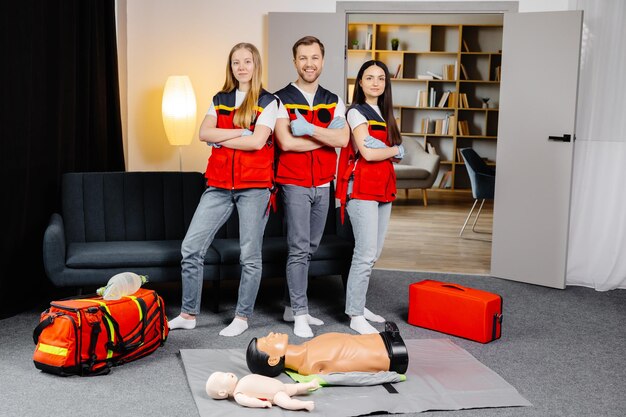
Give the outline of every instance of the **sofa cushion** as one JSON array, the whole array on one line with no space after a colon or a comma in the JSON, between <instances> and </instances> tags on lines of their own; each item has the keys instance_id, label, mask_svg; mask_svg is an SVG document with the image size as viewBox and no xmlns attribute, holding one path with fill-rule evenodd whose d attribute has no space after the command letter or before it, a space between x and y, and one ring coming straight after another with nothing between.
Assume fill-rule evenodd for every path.
<instances>
[{"instance_id":1,"label":"sofa cushion","mask_svg":"<svg viewBox=\"0 0 626 417\"><path fill-rule=\"evenodd\" d=\"M67 266L73 268L114 268L137 267L166 266L180 265L181 259L181 240L159 240L157 241L124 241L80 243L69 243L67 251ZM205 257L205 264L219 264L220 260L219 255L213 248L209 248Z\"/></svg>"},{"instance_id":2,"label":"sofa cushion","mask_svg":"<svg viewBox=\"0 0 626 417\"><path fill-rule=\"evenodd\" d=\"M416 166L410 166L395 164L394 166L397 179L409 179L413 180L418 179L424 179L429 178L430 174L427 170L415 167Z\"/></svg>"}]
</instances>

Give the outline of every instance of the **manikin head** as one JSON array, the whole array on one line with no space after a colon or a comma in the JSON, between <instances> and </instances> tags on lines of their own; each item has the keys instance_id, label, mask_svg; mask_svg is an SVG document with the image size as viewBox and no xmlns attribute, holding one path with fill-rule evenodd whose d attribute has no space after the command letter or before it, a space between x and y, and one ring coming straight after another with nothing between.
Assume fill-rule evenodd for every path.
<instances>
[{"instance_id":1,"label":"manikin head","mask_svg":"<svg viewBox=\"0 0 626 417\"><path fill-rule=\"evenodd\" d=\"M267 336L259 338L253 338L250 342L246 354L246 359L248 367L252 373L273 377L277 376L284 370L285 356L288 344L288 335L283 333L276 333L270 332Z\"/></svg>"},{"instance_id":2,"label":"manikin head","mask_svg":"<svg viewBox=\"0 0 626 417\"><path fill-rule=\"evenodd\" d=\"M225 399L234 392L238 379L233 373L217 372L213 372L207 380L205 388L208 395L214 399Z\"/></svg>"}]
</instances>

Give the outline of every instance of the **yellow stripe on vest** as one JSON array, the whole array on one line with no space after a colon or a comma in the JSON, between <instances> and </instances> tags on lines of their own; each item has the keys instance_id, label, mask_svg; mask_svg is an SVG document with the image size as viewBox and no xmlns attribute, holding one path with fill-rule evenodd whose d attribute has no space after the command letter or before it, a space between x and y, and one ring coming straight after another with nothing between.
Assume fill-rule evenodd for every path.
<instances>
[{"instance_id":1,"label":"yellow stripe on vest","mask_svg":"<svg viewBox=\"0 0 626 417\"><path fill-rule=\"evenodd\" d=\"M65 357L67 357L68 351L68 349L66 348L59 347L46 344L42 343L39 343L38 350L42 352L54 355Z\"/></svg>"},{"instance_id":2,"label":"yellow stripe on vest","mask_svg":"<svg viewBox=\"0 0 626 417\"><path fill-rule=\"evenodd\" d=\"M368 123L370 125L379 125L385 127L387 126L386 122L380 122L373 120L369 120Z\"/></svg>"},{"instance_id":3,"label":"yellow stripe on vest","mask_svg":"<svg viewBox=\"0 0 626 417\"><path fill-rule=\"evenodd\" d=\"M231 111L235 110L235 106L231 107L221 104L217 105L219 106L215 106L216 111L218 111L222 109L229 111Z\"/></svg>"},{"instance_id":4,"label":"yellow stripe on vest","mask_svg":"<svg viewBox=\"0 0 626 417\"><path fill-rule=\"evenodd\" d=\"M292 109L311 110L311 109L308 105L298 104L286 104L284 105L286 109ZM318 104L314 106L313 106L312 110L315 111L324 108L328 109L337 107L337 103L333 103L325 104L321 103L323 104Z\"/></svg>"}]
</instances>

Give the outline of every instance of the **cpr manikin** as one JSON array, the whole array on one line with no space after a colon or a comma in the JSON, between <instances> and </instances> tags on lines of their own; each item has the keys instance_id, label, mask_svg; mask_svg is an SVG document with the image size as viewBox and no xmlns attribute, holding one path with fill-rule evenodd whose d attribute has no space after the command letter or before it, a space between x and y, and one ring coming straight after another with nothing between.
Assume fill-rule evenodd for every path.
<instances>
[{"instance_id":1,"label":"cpr manikin","mask_svg":"<svg viewBox=\"0 0 626 417\"><path fill-rule=\"evenodd\" d=\"M311 390L315 390L320 387L317 379L306 383L293 383L287 384L272 378L256 374L247 375L239 380L233 373L215 372L210 375L206 383L206 392L213 399L225 399L232 395L236 402L242 406L256 408L270 408L274 405L290 410L306 410L310 411L314 409L314 402L295 399L290 397L299 394L304 394Z\"/></svg>"},{"instance_id":2,"label":"cpr manikin","mask_svg":"<svg viewBox=\"0 0 626 417\"><path fill-rule=\"evenodd\" d=\"M267 336L259 338L253 338L248 346L246 357L248 367L252 373L274 377L280 374L285 368L296 372L301 375L309 375L333 373L394 371L400 374L405 373L408 367L408 353L395 323L387 322L383 333L358 335L339 333L328 333L317 336L299 345L288 345L288 335L281 333L271 333Z\"/></svg>"}]
</instances>

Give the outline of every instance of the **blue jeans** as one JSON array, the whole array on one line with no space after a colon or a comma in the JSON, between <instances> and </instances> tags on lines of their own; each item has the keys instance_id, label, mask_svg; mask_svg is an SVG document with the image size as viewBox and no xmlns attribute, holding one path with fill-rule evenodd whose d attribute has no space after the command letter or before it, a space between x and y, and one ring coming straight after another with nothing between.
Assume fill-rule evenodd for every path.
<instances>
[{"instance_id":1,"label":"blue jeans","mask_svg":"<svg viewBox=\"0 0 626 417\"><path fill-rule=\"evenodd\" d=\"M328 212L330 187L306 187L291 185L281 185L287 232L288 254L286 272L289 299L294 316L308 314L308 300L307 296L309 264L312 256L318 249L324 230Z\"/></svg>"},{"instance_id":2,"label":"blue jeans","mask_svg":"<svg viewBox=\"0 0 626 417\"><path fill-rule=\"evenodd\" d=\"M241 248L240 263L242 269L235 315L242 317L248 317L252 314L261 279L262 265L262 246L264 230L268 219L267 210L270 193L268 189L251 189L231 190L209 187L204 192L197 207L181 247L182 259L182 301L181 312L196 315L200 313L204 261L205 255L219 228L228 220L236 205L239 217L240 243Z\"/></svg>"},{"instance_id":3,"label":"blue jeans","mask_svg":"<svg viewBox=\"0 0 626 417\"><path fill-rule=\"evenodd\" d=\"M363 315L364 311L370 275L374 265L381 253L391 213L392 204L365 200L351 199L347 202L346 209L351 220L355 242L355 246L347 283L346 298L346 308L345 313L351 316Z\"/></svg>"}]
</instances>

